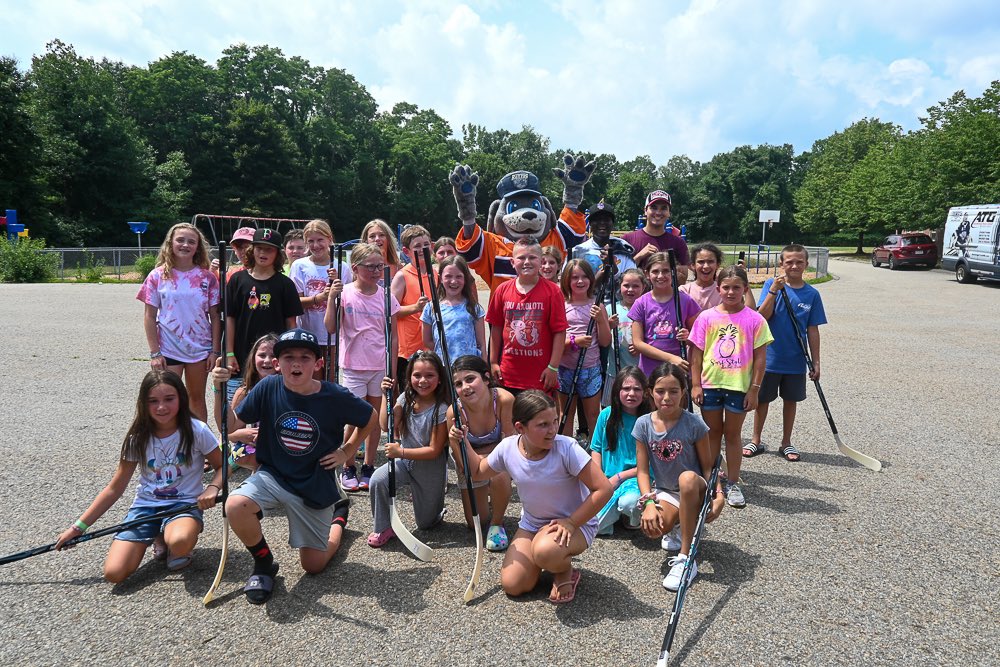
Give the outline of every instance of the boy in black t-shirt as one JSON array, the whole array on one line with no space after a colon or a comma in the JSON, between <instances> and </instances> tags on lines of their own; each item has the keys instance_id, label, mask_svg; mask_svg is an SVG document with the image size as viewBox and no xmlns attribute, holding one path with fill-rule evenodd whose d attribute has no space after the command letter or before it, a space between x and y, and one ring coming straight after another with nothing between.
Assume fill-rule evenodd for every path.
<instances>
[{"instance_id":1,"label":"boy in black t-shirt","mask_svg":"<svg viewBox=\"0 0 1000 667\"><path fill-rule=\"evenodd\" d=\"M313 379L313 372L321 370L323 362L316 336L303 329L292 329L281 335L274 347L278 375L270 376L258 383L237 408L235 430L248 423L259 422L256 450L259 469L228 497L226 508L231 527L253 556L254 570L244 590L249 602L261 605L270 598L278 569L261 530L259 513L282 508L288 517L290 546L298 548L303 569L312 575L321 572L338 550L347 518L347 499L342 497L336 483L336 468L353 459L360 445L377 422L376 414L368 403L356 397L339 385ZM341 445L345 425L356 427L348 441Z\"/></svg>"}]
</instances>

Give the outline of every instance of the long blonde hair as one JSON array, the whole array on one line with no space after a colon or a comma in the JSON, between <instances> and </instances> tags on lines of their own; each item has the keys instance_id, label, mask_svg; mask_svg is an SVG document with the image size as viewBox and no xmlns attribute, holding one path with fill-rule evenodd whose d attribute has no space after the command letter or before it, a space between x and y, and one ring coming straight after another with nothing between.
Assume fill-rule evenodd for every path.
<instances>
[{"instance_id":1,"label":"long blonde hair","mask_svg":"<svg viewBox=\"0 0 1000 667\"><path fill-rule=\"evenodd\" d=\"M383 260L394 269L400 268L401 263L395 235L389 226L384 220L376 218L367 223L363 229L360 236L361 242L368 243L368 234L375 228L380 228L387 238L386 246L383 250Z\"/></svg>"},{"instance_id":2,"label":"long blonde hair","mask_svg":"<svg viewBox=\"0 0 1000 667\"><path fill-rule=\"evenodd\" d=\"M160 247L156 262L157 266L163 266L163 278L170 280L175 258L174 258L172 246L173 239L177 231L186 230L194 232L197 236L198 242L193 258L194 265L207 270L210 265L207 247L208 243L206 239L199 229L190 223L183 222L172 225Z\"/></svg>"}]
</instances>

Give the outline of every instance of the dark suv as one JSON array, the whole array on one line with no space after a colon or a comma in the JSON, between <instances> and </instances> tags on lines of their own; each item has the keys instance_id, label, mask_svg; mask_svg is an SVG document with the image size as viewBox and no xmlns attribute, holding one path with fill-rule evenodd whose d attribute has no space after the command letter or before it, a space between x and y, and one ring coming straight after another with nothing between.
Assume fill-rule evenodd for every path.
<instances>
[{"instance_id":1,"label":"dark suv","mask_svg":"<svg viewBox=\"0 0 1000 667\"><path fill-rule=\"evenodd\" d=\"M874 248L872 253L871 262L874 267L879 267L883 262L887 263L890 270L894 270L900 266L909 265L921 265L930 268L934 268L938 261L938 253L936 245L928 234L920 233L905 233L887 236L882 243Z\"/></svg>"}]
</instances>

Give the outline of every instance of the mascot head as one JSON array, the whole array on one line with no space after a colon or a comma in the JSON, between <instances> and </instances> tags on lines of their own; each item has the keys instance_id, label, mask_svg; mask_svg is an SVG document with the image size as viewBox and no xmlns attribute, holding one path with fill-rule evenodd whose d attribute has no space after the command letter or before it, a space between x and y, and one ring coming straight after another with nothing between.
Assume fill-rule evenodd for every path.
<instances>
[{"instance_id":1,"label":"mascot head","mask_svg":"<svg viewBox=\"0 0 1000 667\"><path fill-rule=\"evenodd\" d=\"M546 237L557 220L556 214L550 202L539 190L540 183L538 177L528 171L514 171L504 176L497 185L498 200L492 201L487 219L487 230L515 241L520 238L527 237L540 241Z\"/></svg>"}]
</instances>

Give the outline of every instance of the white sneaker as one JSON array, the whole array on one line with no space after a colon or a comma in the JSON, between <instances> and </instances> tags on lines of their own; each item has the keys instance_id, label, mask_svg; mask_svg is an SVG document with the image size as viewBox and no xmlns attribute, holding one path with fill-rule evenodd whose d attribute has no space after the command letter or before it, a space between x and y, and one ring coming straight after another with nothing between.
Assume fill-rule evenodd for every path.
<instances>
[{"instance_id":1,"label":"white sneaker","mask_svg":"<svg viewBox=\"0 0 1000 667\"><path fill-rule=\"evenodd\" d=\"M668 564L672 567L663 581L664 588L669 591L675 592L679 589L685 565L688 560L688 555L679 554L669 559ZM698 571L696 561L692 561L688 582L693 581Z\"/></svg>"},{"instance_id":2,"label":"white sneaker","mask_svg":"<svg viewBox=\"0 0 1000 667\"><path fill-rule=\"evenodd\" d=\"M745 498L741 490L737 484L731 484L728 489L726 496L727 503L734 508L741 508L746 506Z\"/></svg>"},{"instance_id":3,"label":"white sneaker","mask_svg":"<svg viewBox=\"0 0 1000 667\"><path fill-rule=\"evenodd\" d=\"M679 524L676 524L670 532L664 535L661 540L661 549L669 551L678 551L681 546L681 533Z\"/></svg>"}]
</instances>

